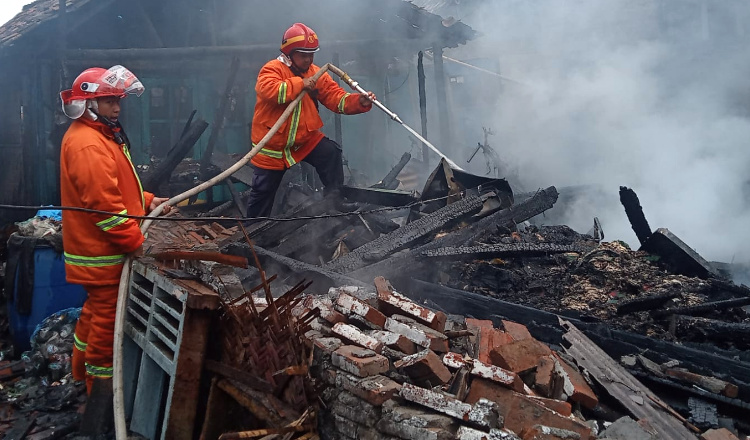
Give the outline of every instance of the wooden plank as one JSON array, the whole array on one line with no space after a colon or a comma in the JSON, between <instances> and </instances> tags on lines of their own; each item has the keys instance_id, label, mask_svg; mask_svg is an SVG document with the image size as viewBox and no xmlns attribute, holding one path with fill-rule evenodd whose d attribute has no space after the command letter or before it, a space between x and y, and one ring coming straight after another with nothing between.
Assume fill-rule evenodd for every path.
<instances>
[{"instance_id":1,"label":"wooden plank","mask_svg":"<svg viewBox=\"0 0 750 440\"><path fill-rule=\"evenodd\" d=\"M174 374L171 379L167 410L167 417L164 438L189 440L193 438L194 423L200 395L200 381L208 338L208 330L211 320L211 312L206 310L200 310L185 308L184 318Z\"/></svg>"},{"instance_id":2,"label":"wooden plank","mask_svg":"<svg viewBox=\"0 0 750 440\"><path fill-rule=\"evenodd\" d=\"M568 330L562 337L572 345L565 348L566 352L575 358L579 366L585 369L593 379L608 391L610 395L619 401L635 418L646 423L657 432L659 438L681 439L694 438L693 432L701 432L691 425L689 429L685 426L686 422L678 420L675 416L676 412L636 379L572 324L568 321L561 320L561 325Z\"/></svg>"}]
</instances>

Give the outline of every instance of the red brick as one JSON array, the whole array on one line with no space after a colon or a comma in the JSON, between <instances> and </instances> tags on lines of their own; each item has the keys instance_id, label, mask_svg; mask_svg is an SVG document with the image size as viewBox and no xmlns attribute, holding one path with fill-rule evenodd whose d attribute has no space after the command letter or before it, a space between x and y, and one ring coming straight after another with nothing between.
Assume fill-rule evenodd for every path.
<instances>
[{"instance_id":1,"label":"red brick","mask_svg":"<svg viewBox=\"0 0 750 440\"><path fill-rule=\"evenodd\" d=\"M443 358L443 363L450 368L457 369L466 366L471 375L495 382L521 393L525 393L524 389L525 385L519 376L515 373L493 365L484 363L478 360L469 358L453 352L446 354Z\"/></svg>"},{"instance_id":2,"label":"red brick","mask_svg":"<svg viewBox=\"0 0 750 440\"><path fill-rule=\"evenodd\" d=\"M591 429L585 423L574 418L566 417L538 402L534 399L515 392L484 379L477 378L472 381L470 390L465 400L466 403L474 403L483 398L496 402L499 408L500 414L504 420L504 427L520 434L524 428L536 425L543 425L575 432L579 434L582 440L588 440L591 436Z\"/></svg>"},{"instance_id":3,"label":"red brick","mask_svg":"<svg viewBox=\"0 0 750 440\"><path fill-rule=\"evenodd\" d=\"M415 354L418 350L416 344L408 339L404 336L399 334L384 330L374 330L367 333L372 337L383 343L388 347L392 349L397 350L407 355Z\"/></svg>"},{"instance_id":4,"label":"red brick","mask_svg":"<svg viewBox=\"0 0 750 440\"><path fill-rule=\"evenodd\" d=\"M539 359L536 370L534 387L541 395L549 398L558 399L562 398L563 381L556 369L556 359L552 356L544 356Z\"/></svg>"},{"instance_id":5,"label":"red brick","mask_svg":"<svg viewBox=\"0 0 750 440\"><path fill-rule=\"evenodd\" d=\"M384 328L386 317L380 311L361 300L345 293L340 293L334 304L335 309L346 315L355 314L362 317L369 322L380 328Z\"/></svg>"},{"instance_id":6,"label":"red brick","mask_svg":"<svg viewBox=\"0 0 750 440\"><path fill-rule=\"evenodd\" d=\"M393 398L393 396L399 392L401 385L384 376L379 375L361 378L345 373L341 373L336 376L335 385L347 391L373 405L380 406L387 401Z\"/></svg>"},{"instance_id":7,"label":"red brick","mask_svg":"<svg viewBox=\"0 0 750 440\"><path fill-rule=\"evenodd\" d=\"M572 406L570 403L560 400L541 397L527 396L529 398L559 413L564 416L570 416L572 413Z\"/></svg>"},{"instance_id":8,"label":"red brick","mask_svg":"<svg viewBox=\"0 0 750 440\"><path fill-rule=\"evenodd\" d=\"M521 433L522 440L579 440L580 436L578 433L571 431L540 425L533 425L535 426L525 428Z\"/></svg>"},{"instance_id":9,"label":"red brick","mask_svg":"<svg viewBox=\"0 0 750 440\"><path fill-rule=\"evenodd\" d=\"M483 328L494 328L493 324L491 320L480 320L472 318L466 318L465 321L468 330L478 329Z\"/></svg>"},{"instance_id":10,"label":"red brick","mask_svg":"<svg viewBox=\"0 0 750 440\"><path fill-rule=\"evenodd\" d=\"M706 440L740 440L732 432L725 428L718 429L711 429L702 434L701 439Z\"/></svg>"},{"instance_id":11,"label":"red brick","mask_svg":"<svg viewBox=\"0 0 750 440\"><path fill-rule=\"evenodd\" d=\"M388 281L381 277L376 277L375 284L378 295L378 301L379 309L389 316L396 314L407 316L412 318L434 330L442 333L445 329L445 323L447 319L445 313L431 310L415 303L406 297L395 291Z\"/></svg>"},{"instance_id":12,"label":"red brick","mask_svg":"<svg viewBox=\"0 0 750 440\"><path fill-rule=\"evenodd\" d=\"M564 382L563 389L570 399L581 404L583 406L590 409L594 408L598 403L598 398L583 377L579 372L577 367L571 366L555 353L554 355L561 370L561 375Z\"/></svg>"},{"instance_id":13,"label":"red brick","mask_svg":"<svg viewBox=\"0 0 750 440\"><path fill-rule=\"evenodd\" d=\"M513 341L509 334L505 333L504 331L492 328L479 328L479 338L478 343L477 358L481 361L488 364L492 363L490 354L494 348L512 343Z\"/></svg>"},{"instance_id":14,"label":"red brick","mask_svg":"<svg viewBox=\"0 0 750 440\"><path fill-rule=\"evenodd\" d=\"M449 344L446 336L414 321L413 319L399 315L394 315L386 319L385 329L392 332L400 334L404 336L418 345L432 350L436 352L444 353L449 351Z\"/></svg>"},{"instance_id":15,"label":"red brick","mask_svg":"<svg viewBox=\"0 0 750 440\"><path fill-rule=\"evenodd\" d=\"M317 308L321 311L319 316L328 322L332 325L340 322L347 323L347 317L335 310L329 300L324 300L318 297L310 296L305 299L304 303L306 308L312 310Z\"/></svg>"},{"instance_id":16,"label":"red brick","mask_svg":"<svg viewBox=\"0 0 750 440\"><path fill-rule=\"evenodd\" d=\"M531 339L532 337L526 326L515 322L503 320L502 322L504 331L509 334L513 341L519 341L527 339Z\"/></svg>"},{"instance_id":17,"label":"red brick","mask_svg":"<svg viewBox=\"0 0 750 440\"><path fill-rule=\"evenodd\" d=\"M405 383L398 394L406 400L426 407L458 419L488 428L493 428L497 426L496 408L492 409L486 403L480 403L473 406L442 393L422 388L407 383Z\"/></svg>"},{"instance_id":18,"label":"red brick","mask_svg":"<svg viewBox=\"0 0 750 440\"><path fill-rule=\"evenodd\" d=\"M390 366L389 360L385 357L376 353L371 350L355 346L347 345L339 348L332 355L332 361L333 365L345 371L360 377L365 377L372 376L387 372Z\"/></svg>"},{"instance_id":19,"label":"red brick","mask_svg":"<svg viewBox=\"0 0 750 440\"><path fill-rule=\"evenodd\" d=\"M381 353L383 349L384 344L376 339L364 333L356 327L348 324L338 323L333 326L332 331L337 335L355 345L370 349L377 353Z\"/></svg>"},{"instance_id":20,"label":"red brick","mask_svg":"<svg viewBox=\"0 0 750 440\"><path fill-rule=\"evenodd\" d=\"M551 354L552 352L547 345L534 339L527 339L495 347L490 353L490 358L493 364L517 373L526 371L536 367L540 358Z\"/></svg>"},{"instance_id":21,"label":"red brick","mask_svg":"<svg viewBox=\"0 0 750 440\"><path fill-rule=\"evenodd\" d=\"M420 386L426 386L433 387L438 385L442 385L450 381L451 377L451 373L438 356L432 350L424 350L424 351L408 356L394 363L395 367L401 369Z\"/></svg>"}]
</instances>

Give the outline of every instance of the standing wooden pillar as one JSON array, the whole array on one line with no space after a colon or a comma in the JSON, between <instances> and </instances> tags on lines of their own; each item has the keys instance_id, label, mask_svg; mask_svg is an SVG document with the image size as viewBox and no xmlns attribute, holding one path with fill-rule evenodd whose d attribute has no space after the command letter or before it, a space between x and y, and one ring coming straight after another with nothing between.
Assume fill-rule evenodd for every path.
<instances>
[{"instance_id":1,"label":"standing wooden pillar","mask_svg":"<svg viewBox=\"0 0 750 440\"><path fill-rule=\"evenodd\" d=\"M438 110L438 116L440 128L440 140L437 144L439 145L444 153L449 155L452 143L451 138L450 123L447 99L445 75L443 63L443 51L440 43L433 43L433 56L436 91Z\"/></svg>"}]
</instances>

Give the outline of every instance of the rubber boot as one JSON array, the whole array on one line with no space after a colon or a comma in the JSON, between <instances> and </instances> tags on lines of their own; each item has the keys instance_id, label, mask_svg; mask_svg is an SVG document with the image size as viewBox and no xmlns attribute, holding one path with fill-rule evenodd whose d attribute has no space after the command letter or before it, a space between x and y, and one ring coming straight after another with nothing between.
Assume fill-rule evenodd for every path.
<instances>
[{"instance_id":1,"label":"rubber boot","mask_svg":"<svg viewBox=\"0 0 750 440\"><path fill-rule=\"evenodd\" d=\"M113 383L111 378L94 378L92 383L90 392L87 398L86 404L79 431L80 436L92 438L106 438L112 433L114 426L113 399Z\"/></svg>"}]
</instances>

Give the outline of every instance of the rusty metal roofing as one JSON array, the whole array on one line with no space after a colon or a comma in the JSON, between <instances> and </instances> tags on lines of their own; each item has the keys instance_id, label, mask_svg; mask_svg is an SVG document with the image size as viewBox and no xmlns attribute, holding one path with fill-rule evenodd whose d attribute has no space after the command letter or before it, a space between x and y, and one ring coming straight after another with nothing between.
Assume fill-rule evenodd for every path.
<instances>
[{"instance_id":1,"label":"rusty metal roofing","mask_svg":"<svg viewBox=\"0 0 750 440\"><path fill-rule=\"evenodd\" d=\"M646 428L659 438L670 439L688 439L697 437L684 424L672 414L678 414L629 373L572 324L568 321L560 320L561 325L568 331L562 337L571 345L564 350L573 357L581 368L585 369L595 381L605 388L610 395L621 403Z\"/></svg>"}]
</instances>

